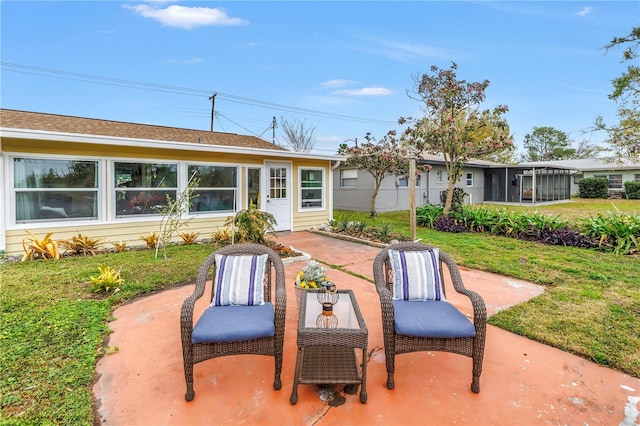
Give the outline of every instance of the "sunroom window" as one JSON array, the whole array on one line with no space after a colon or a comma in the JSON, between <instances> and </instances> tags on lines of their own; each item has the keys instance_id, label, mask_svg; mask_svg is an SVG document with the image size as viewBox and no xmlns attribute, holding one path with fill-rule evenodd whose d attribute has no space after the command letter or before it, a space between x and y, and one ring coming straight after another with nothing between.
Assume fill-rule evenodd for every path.
<instances>
[{"instance_id":1,"label":"sunroom window","mask_svg":"<svg viewBox=\"0 0 640 426\"><path fill-rule=\"evenodd\" d=\"M301 201L300 209L316 208L323 208L323 169L300 169L301 195L300 197Z\"/></svg>"},{"instance_id":2,"label":"sunroom window","mask_svg":"<svg viewBox=\"0 0 640 426\"><path fill-rule=\"evenodd\" d=\"M54 220L77 219L98 219L98 161L92 161L22 158L14 158L13 163L16 223L22 223L46 219L48 221Z\"/></svg>"},{"instance_id":3,"label":"sunroom window","mask_svg":"<svg viewBox=\"0 0 640 426\"><path fill-rule=\"evenodd\" d=\"M116 217L125 217L133 215L158 215L167 203L167 195L175 201L177 190L177 164L167 163L142 163L114 162L114 169L116 208Z\"/></svg>"},{"instance_id":4,"label":"sunroom window","mask_svg":"<svg viewBox=\"0 0 640 426\"><path fill-rule=\"evenodd\" d=\"M235 211L236 207L237 180L238 167L197 165L189 165L188 170L188 177L196 176L199 180L199 186L194 190L195 196L192 201L191 212L196 213L231 211Z\"/></svg>"}]
</instances>

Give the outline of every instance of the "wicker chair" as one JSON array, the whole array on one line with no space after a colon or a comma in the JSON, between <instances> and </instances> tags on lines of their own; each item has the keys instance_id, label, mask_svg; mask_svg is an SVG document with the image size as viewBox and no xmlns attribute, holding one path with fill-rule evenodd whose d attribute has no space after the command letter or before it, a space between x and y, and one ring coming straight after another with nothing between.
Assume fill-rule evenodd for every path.
<instances>
[{"instance_id":1,"label":"wicker chair","mask_svg":"<svg viewBox=\"0 0 640 426\"><path fill-rule=\"evenodd\" d=\"M257 244L236 244L223 247L207 257L199 268L194 291L183 303L181 313L181 331L186 387L185 400L192 401L195 395L193 387L193 368L194 364L213 358L230 355L245 354L267 355L275 357L275 374L273 386L278 391L281 387L281 380L286 304L285 272L282 260L276 252L266 246ZM264 278L264 304L259 306L209 306L194 326L193 316L195 303L204 293L207 282L212 282L212 277L216 277L216 254L234 256L267 254ZM214 296L214 288L213 283L208 302L212 303Z\"/></svg>"},{"instance_id":2,"label":"wicker chair","mask_svg":"<svg viewBox=\"0 0 640 426\"><path fill-rule=\"evenodd\" d=\"M486 333L486 306L480 295L464 287L458 267L451 257L441 251L439 253L439 274L444 278L442 264L446 265L455 291L470 298L473 308L473 324L461 313L446 301L415 301L393 300L393 287L394 277L389 250L410 251L422 251L435 248L426 244L414 242L404 242L391 245L381 251L374 260L373 269L376 288L381 301L384 344L387 373L387 389L394 389L395 355L420 351L445 351L471 357L473 361L471 390L475 393L480 391L479 380L482 368ZM396 311L410 317L410 327L422 327L418 332L409 333L405 330L401 330L404 334L399 334L396 330L406 324L396 324ZM444 294L446 280L443 280L442 289Z\"/></svg>"}]
</instances>

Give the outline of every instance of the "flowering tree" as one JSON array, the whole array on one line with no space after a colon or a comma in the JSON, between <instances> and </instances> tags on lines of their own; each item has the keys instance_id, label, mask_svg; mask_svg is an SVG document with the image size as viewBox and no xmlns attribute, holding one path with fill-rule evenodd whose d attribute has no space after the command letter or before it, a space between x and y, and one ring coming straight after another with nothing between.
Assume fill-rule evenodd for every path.
<instances>
[{"instance_id":1,"label":"flowering tree","mask_svg":"<svg viewBox=\"0 0 640 426\"><path fill-rule=\"evenodd\" d=\"M485 100L485 91L489 84L488 80L481 82L469 82L457 79L456 71L457 65L454 62L449 70L440 69L435 66L431 67L432 75L426 74L415 77L415 93L422 104L423 117L418 119L408 118L401 118L399 123L409 122L413 124L405 131L404 136L409 144L419 151L442 155L448 175L448 189L443 213L447 216L451 208L455 184L462 176L464 165L469 159L485 157L509 149L513 146L509 127L503 115L509 110L506 106L500 105L491 110L487 109L481 111L476 107Z\"/></svg>"},{"instance_id":2,"label":"flowering tree","mask_svg":"<svg viewBox=\"0 0 640 426\"><path fill-rule=\"evenodd\" d=\"M347 157L346 165L356 167L369 173L374 177L375 184L371 200L370 211L371 217L376 215L375 205L378 192L383 179L388 176L393 175L406 174L409 170L409 160L416 157L416 153L413 147L409 146L404 146L396 137L396 131L390 131L378 142L369 132L365 136L366 143L349 147L345 144L341 145L338 153ZM420 165L416 172L427 171L431 167L427 165Z\"/></svg>"}]
</instances>

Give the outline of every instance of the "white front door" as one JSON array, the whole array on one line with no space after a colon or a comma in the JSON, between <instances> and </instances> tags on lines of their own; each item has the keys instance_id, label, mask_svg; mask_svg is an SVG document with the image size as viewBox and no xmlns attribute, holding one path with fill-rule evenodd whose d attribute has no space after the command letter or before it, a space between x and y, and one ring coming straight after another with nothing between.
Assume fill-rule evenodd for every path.
<instances>
[{"instance_id":1,"label":"white front door","mask_svg":"<svg viewBox=\"0 0 640 426\"><path fill-rule=\"evenodd\" d=\"M266 170L267 176L266 183L267 187L265 201L265 210L269 213L273 215L277 223L274 227L276 231L280 231L291 230L291 183L292 179L291 172L291 165L288 163L266 163Z\"/></svg>"}]
</instances>

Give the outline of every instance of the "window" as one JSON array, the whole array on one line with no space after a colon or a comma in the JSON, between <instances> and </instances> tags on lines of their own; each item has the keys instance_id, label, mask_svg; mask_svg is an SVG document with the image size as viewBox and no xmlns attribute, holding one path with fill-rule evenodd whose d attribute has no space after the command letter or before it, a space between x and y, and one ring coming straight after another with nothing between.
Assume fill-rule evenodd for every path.
<instances>
[{"instance_id":1,"label":"window","mask_svg":"<svg viewBox=\"0 0 640 426\"><path fill-rule=\"evenodd\" d=\"M442 170L436 170L436 183L443 183L443 175Z\"/></svg>"},{"instance_id":2,"label":"window","mask_svg":"<svg viewBox=\"0 0 640 426\"><path fill-rule=\"evenodd\" d=\"M609 186L610 189L622 189L622 174L616 174L614 175L610 175L608 176Z\"/></svg>"},{"instance_id":3,"label":"window","mask_svg":"<svg viewBox=\"0 0 640 426\"><path fill-rule=\"evenodd\" d=\"M161 209L166 205L168 195L175 201L177 189L177 164L147 163L136 163L114 162L114 170L116 205L116 217L124 217L134 215L147 215L160 214Z\"/></svg>"},{"instance_id":4,"label":"window","mask_svg":"<svg viewBox=\"0 0 640 426\"><path fill-rule=\"evenodd\" d=\"M635 174L634 177L635 182L640 182L640 174Z\"/></svg>"},{"instance_id":5,"label":"window","mask_svg":"<svg viewBox=\"0 0 640 426\"><path fill-rule=\"evenodd\" d=\"M317 208L323 208L323 193L324 169L318 169L300 168L300 175L301 191L300 198L301 202L300 209Z\"/></svg>"},{"instance_id":6,"label":"window","mask_svg":"<svg viewBox=\"0 0 640 426\"><path fill-rule=\"evenodd\" d=\"M622 174L615 174L611 175L594 175L594 177L599 178L604 178L608 180L608 183L609 189L622 189Z\"/></svg>"},{"instance_id":7,"label":"window","mask_svg":"<svg viewBox=\"0 0 640 426\"><path fill-rule=\"evenodd\" d=\"M582 179L583 178L583 174L581 173L575 173L577 174L573 175L573 182L574 184L578 184Z\"/></svg>"},{"instance_id":8,"label":"window","mask_svg":"<svg viewBox=\"0 0 640 426\"><path fill-rule=\"evenodd\" d=\"M189 165L188 170L188 176L195 176L199 178L199 185L195 192L197 196L192 200L193 204L190 211L194 213L205 212L236 211L237 177L237 167L196 165Z\"/></svg>"},{"instance_id":9,"label":"window","mask_svg":"<svg viewBox=\"0 0 640 426\"><path fill-rule=\"evenodd\" d=\"M257 168L247 168L247 206L255 205L257 209L260 208L260 181L261 169Z\"/></svg>"},{"instance_id":10,"label":"window","mask_svg":"<svg viewBox=\"0 0 640 426\"><path fill-rule=\"evenodd\" d=\"M13 164L14 186L16 201L16 223L24 223L43 219L52 220L64 220L70 218L98 219L98 161L66 160L26 158L14 158Z\"/></svg>"},{"instance_id":11,"label":"window","mask_svg":"<svg viewBox=\"0 0 640 426\"><path fill-rule=\"evenodd\" d=\"M474 177L473 172L466 172L465 176L466 180L466 186L469 187L473 187L473 179Z\"/></svg>"},{"instance_id":12,"label":"window","mask_svg":"<svg viewBox=\"0 0 640 426\"><path fill-rule=\"evenodd\" d=\"M357 180L358 174L357 176L358 169L349 169L345 170L340 170L340 187L357 187Z\"/></svg>"},{"instance_id":13,"label":"window","mask_svg":"<svg viewBox=\"0 0 640 426\"><path fill-rule=\"evenodd\" d=\"M400 187L408 187L408 176L404 175L402 175L397 177L397 186ZM420 176L416 176L416 187L420 186Z\"/></svg>"}]
</instances>

